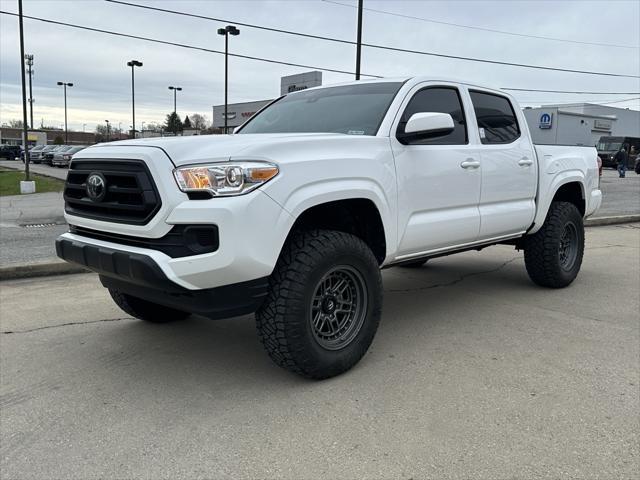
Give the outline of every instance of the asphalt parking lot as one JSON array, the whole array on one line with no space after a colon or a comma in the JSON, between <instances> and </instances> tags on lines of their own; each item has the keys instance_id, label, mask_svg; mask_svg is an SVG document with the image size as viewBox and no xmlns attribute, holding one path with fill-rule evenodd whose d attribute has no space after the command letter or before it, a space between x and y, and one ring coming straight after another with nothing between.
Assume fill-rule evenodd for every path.
<instances>
[{"instance_id":1,"label":"asphalt parking lot","mask_svg":"<svg viewBox=\"0 0 640 480\"><path fill-rule=\"evenodd\" d=\"M260 347L251 316L215 322L193 317L177 324L155 325L128 318L113 305L93 274L86 274L2 282L0 290L0 393L1 421L0 470L2 478L379 478L636 478L640 469L640 326L640 224L588 228L584 265L577 281L565 290L547 290L532 285L525 272L521 254L505 246L438 259L419 270L388 269L384 272L385 304L381 327L370 351L356 368L341 377L317 383L301 379L275 367Z\"/></svg>"}]
</instances>

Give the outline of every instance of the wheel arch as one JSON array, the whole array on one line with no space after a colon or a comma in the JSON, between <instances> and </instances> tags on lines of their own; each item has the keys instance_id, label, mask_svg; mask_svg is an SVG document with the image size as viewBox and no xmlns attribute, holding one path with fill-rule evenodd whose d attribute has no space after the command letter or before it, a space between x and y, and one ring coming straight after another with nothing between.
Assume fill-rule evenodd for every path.
<instances>
[{"instance_id":1,"label":"wheel arch","mask_svg":"<svg viewBox=\"0 0 640 480\"><path fill-rule=\"evenodd\" d=\"M352 234L364 241L372 251L379 264L382 264L387 256L388 242L388 236L385 230L385 224L380 210L372 199L364 197L349 197L334 200L322 201L309 205L297 214L289 230L285 243L294 232L303 229L323 229L340 231Z\"/></svg>"},{"instance_id":2,"label":"wheel arch","mask_svg":"<svg viewBox=\"0 0 640 480\"><path fill-rule=\"evenodd\" d=\"M584 218L586 210L586 192L584 175L580 172L566 172L554 179L547 191L549 193L539 192L537 205L537 209L533 224L528 233L532 234L538 231L542 226L545 220L552 202L557 201L563 201L574 204Z\"/></svg>"}]
</instances>

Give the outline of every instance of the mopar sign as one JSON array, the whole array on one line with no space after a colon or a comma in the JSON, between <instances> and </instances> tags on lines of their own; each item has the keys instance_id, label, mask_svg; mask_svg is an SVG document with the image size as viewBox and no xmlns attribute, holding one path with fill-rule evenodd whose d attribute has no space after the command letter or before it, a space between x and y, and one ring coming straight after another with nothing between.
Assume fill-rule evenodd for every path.
<instances>
[{"instance_id":1,"label":"mopar sign","mask_svg":"<svg viewBox=\"0 0 640 480\"><path fill-rule=\"evenodd\" d=\"M542 113L539 120L539 128L542 129L548 129L552 128L552 116L553 114L546 113Z\"/></svg>"}]
</instances>

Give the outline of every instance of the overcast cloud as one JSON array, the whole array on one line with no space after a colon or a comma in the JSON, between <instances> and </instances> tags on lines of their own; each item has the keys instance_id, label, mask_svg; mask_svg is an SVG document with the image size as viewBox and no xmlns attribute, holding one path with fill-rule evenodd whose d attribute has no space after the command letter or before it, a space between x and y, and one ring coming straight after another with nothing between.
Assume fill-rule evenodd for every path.
<instances>
[{"instance_id":1,"label":"overcast cloud","mask_svg":"<svg viewBox=\"0 0 640 480\"><path fill-rule=\"evenodd\" d=\"M136 72L136 122L161 122L174 106L169 84L183 87L178 96L178 112L184 119L184 114L201 113L211 119L211 105L224 103L224 56L73 29L25 19L25 52L35 55L34 98L34 123L59 126L64 122L62 92L56 81L74 82L68 94L70 128L92 130L106 119L126 130L131 123L130 70L125 64L133 58L145 62ZM439 1L364 1L367 7L438 20L530 34L586 41L639 46L640 1L535 1L531 2ZM457 55L576 69L640 75L639 48L613 48L517 37L453 27L365 11L363 34L364 42ZM363 48L362 72L385 76L426 75L457 78L498 87L619 92L640 92L640 79L606 77L516 68ZM224 39L215 32L225 24L133 8L98 0L24 0L24 14L216 49L224 48ZM132 2L274 27L355 40L356 9L315 0L265 1L139 1ZM231 52L350 71L354 69L355 47L240 27L241 35L230 39ZM302 72L307 69L230 58L230 103L273 98L279 94L280 76ZM0 14L0 123L21 118L20 67L17 18ZM544 103L619 100L640 95L568 95L537 93L515 93L524 106ZM323 72L323 84L353 80L352 75ZM0 0L1 10L17 13L17 0ZM640 101L634 100L614 105L640 109ZM339 0L354 6L355 0Z\"/></svg>"}]
</instances>

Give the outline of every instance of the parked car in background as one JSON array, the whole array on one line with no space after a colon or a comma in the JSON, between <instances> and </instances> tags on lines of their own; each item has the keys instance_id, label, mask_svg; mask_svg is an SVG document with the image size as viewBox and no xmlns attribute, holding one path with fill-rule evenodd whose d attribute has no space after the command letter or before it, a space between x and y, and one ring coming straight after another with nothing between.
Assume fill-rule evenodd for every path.
<instances>
[{"instance_id":1,"label":"parked car in background","mask_svg":"<svg viewBox=\"0 0 640 480\"><path fill-rule=\"evenodd\" d=\"M625 146L628 156L627 168L630 169L634 168L640 147L640 137L606 136L602 136L599 140L597 147L598 154L602 160L604 168L605 167L617 168L617 163L614 158L616 153L620 150L622 146Z\"/></svg>"},{"instance_id":2,"label":"parked car in background","mask_svg":"<svg viewBox=\"0 0 640 480\"><path fill-rule=\"evenodd\" d=\"M10 160L14 160L21 157L21 147L18 145L0 145L0 158Z\"/></svg>"},{"instance_id":3,"label":"parked car in background","mask_svg":"<svg viewBox=\"0 0 640 480\"><path fill-rule=\"evenodd\" d=\"M41 161L44 164L51 165L55 154L61 153L67 151L73 147L70 145L57 145L55 148L43 154Z\"/></svg>"},{"instance_id":4,"label":"parked car in background","mask_svg":"<svg viewBox=\"0 0 640 480\"><path fill-rule=\"evenodd\" d=\"M52 163L51 161L52 166L61 167L68 167L73 155L87 147L85 146L71 146L67 149L55 152L53 156Z\"/></svg>"},{"instance_id":5,"label":"parked car in background","mask_svg":"<svg viewBox=\"0 0 640 480\"><path fill-rule=\"evenodd\" d=\"M46 154L59 147L59 145L45 145L42 149L38 150L34 150L30 152L30 163L38 164L42 162Z\"/></svg>"},{"instance_id":6,"label":"parked car in background","mask_svg":"<svg viewBox=\"0 0 640 480\"><path fill-rule=\"evenodd\" d=\"M37 159L39 162L40 155L42 151L45 147L45 145L38 145L28 150L29 158L30 162L35 162ZM24 161L24 157L23 159L23 163Z\"/></svg>"}]
</instances>

